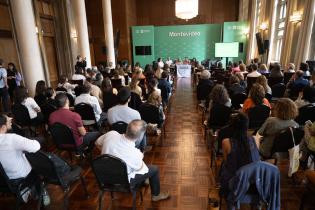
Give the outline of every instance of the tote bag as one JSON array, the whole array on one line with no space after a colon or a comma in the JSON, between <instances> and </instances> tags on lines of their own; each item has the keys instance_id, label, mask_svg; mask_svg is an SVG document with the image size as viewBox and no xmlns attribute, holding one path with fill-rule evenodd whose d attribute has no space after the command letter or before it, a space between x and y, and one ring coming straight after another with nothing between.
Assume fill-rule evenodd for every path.
<instances>
[{"instance_id":1,"label":"tote bag","mask_svg":"<svg viewBox=\"0 0 315 210\"><path fill-rule=\"evenodd\" d=\"M297 145L295 144L295 140L293 130L290 126L290 130L292 138L293 144L294 146L292 148L288 149L290 163L289 165L288 176L291 177L294 173L298 171L299 165L299 161L300 157L299 153L300 149L299 145Z\"/></svg>"}]
</instances>

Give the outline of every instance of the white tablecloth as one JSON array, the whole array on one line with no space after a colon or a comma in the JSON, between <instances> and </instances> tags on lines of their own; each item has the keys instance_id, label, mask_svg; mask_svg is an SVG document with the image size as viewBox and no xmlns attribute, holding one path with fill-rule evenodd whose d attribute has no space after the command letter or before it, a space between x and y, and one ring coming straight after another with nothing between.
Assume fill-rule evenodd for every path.
<instances>
[{"instance_id":1,"label":"white tablecloth","mask_svg":"<svg viewBox=\"0 0 315 210\"><path fill-rule=\"evenodd\" d=\"M176 65L177 69L177 77L191 77L191 65Z\"/></svg>"}]
</instances>

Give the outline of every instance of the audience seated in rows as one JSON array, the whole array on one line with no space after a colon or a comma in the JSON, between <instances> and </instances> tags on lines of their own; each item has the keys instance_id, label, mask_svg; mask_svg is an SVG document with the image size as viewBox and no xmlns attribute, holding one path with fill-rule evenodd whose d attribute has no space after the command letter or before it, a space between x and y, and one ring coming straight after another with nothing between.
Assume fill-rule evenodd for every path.
<instances>
[{"instance_id":1,"label":"audience seated in rows","mask_svg":"<svg viewBox=\"0 0 315 210\"><path fill-rule=\"evenodd\" d=\"M300 92L298 97L295 101L295 105L296 104L298 108L300 108L309 104L314 103L315 103L315 87L307 86L306 86L303 91Z\"/></svg>"},{"instance_id":2,"label":"audience seated in rows","mask_svg":"<svg viewBox=\"0 0 315 210\"><path fill-rule=\"evenodd\" d=\"M248 98L245 101L243 105L242 110L245 114L246 113L250 110L249 109L254 107L254 106L263 104L271 108L271 106L269 102L265 97L265 91L263 87L259 84L256 84L255 82L250 90Z\"/></svg>"},{"instance_id":3,"label":"audience seated in rows","mask_svg":"<svg viewBox=\"0 0 315 210\"><path fill-rule=\"evenodd\" d=\"M117 93L118 93L117 89L113 88L111 82L112 81L108 78L104 78L103 83L102 81L102 86L101 88L103 96L102 95L103 101L103 110L106 114L108 110L114 106L117 105L118 101Z\"/></svg>"},{"instance_id":4,"label":"audience seated in rows","mask_svg":"<svg viewBox=\"0 0 315 210\"><path fill-rule=\"evenodd\" d=\"M292 77L288 83L287 86L288 95L291 97L297 97L299 93L299 92L303 91L304 88L309 85L309 81L303 77L303 73L304 74L302 70L298 70Z\"/></svg>"},{"instance_id":5,"label":"audience seated in rows","mask_svg":"<svg viewBox=\"0 0 315 210\"><path fill-rule=\"evenodd\" d=\"M272 90L268 84L268 82L267 78L263 75L262 75L258 77L257 76L256 83L261 85L261 87L262 85L264 89L266 94L272 95Z\"/></svg>"},{"instance_id":6,"label":"audience seated in rows","mask_svg":"<svg viewBox=\"0 0 315 210\"><path fill-rule=\"evenodd\" d=\"M197 99L200 101L204 101L208 100L209 95L214 84L213 81L210 80L211 75L209 71L207 70L203 70L200 75L200 79L197 86Z\"/></svg>"},{"instance_id":7,"label":"audience seated in rows","mask_svg":"<svg viewBox=\"0 0 315 210\"><path fill-rule=\"evenodd\" d=\"M281 65L278 63L274 63L272 66L269 77L275 77L273 78L279 77L283 77L283 73L281 71Z\"/></svg>"},{"instance_id":8,"label":"audience seated in rows","mask_svg":"<svg viewBox=\"0 0 315 210\"><path fill-rule=\"evenodd\" d=\"M239 77L235 75L231 75L229 79L229 84L230 82L229 86L228 91L230 95L230 96L235 95L240 93L244 93L246 92L246 88L240 84L240 82Z\"/></svg>"},{"instance_id":9,"label":"audience seated in rows","mask_svg":"<svg viewBox=\"0 0 315 210\"><path fill-rule=\"evenodd\" d=\"M286 98L282 98L277 101L272 110L272 116L267 119L262 126L258 131L258 134L263 137L262 138L259 148L260 148L260 152L263 157L268 158L272 155L271 153L275 138L279 133L289 127L296 127L300 126L293 120L298 116L298 111L297 107L291 99Z\"/></svg>"},{"instance_id":10,"label":"audience seated in rows","mask_svg":"<svg viewBox=\"0 0 315 210\"><path fill-rule=\"evenodd\" d=\"M83 123L81 117L78 113L74 112L71 111L69 105L69 100L66 94L64 93L58 93L55 98L56 101L59 109L56 111L50 114L49 119L49 125L53 125L55 123L59 123L63 124L67 126L72 130L74 138L78 147L88 147L90 151L94 146L94 143L96 140L100 135L101 134L97 131L91 132L87 132L83 125Z\"/></svg>"},{"instance_id":11,"label":"audience seated in rows","mask_svg":"<svg viewBox=\"0 0 315 210\"><path fill-rule=\"evenodd\" d=\"M132 189L137 185L141 184L147 179L149 179L151 189L152 201L158 201L169 198L169 192L160 192L160 184L159 169L157 166L151 165L147 166L143 160L144 156L142 152L135 147L137 140L143 136L146 130L146 123L138 118L138 120L134 120L129 123L125 134L120 134L115 131L111 131L100 137L98 139L96 143L97 147L101 150L101 154L107 154L112 155L121 159L126 163L129 181Z\"/></svg>"},{"instance_id":12,"label":"audience seated in rows","mask_svg":"<svg viewBox=\"0 0 315 210\"><path fill-rule=\"evenodd\" d=\"M247 77L259 77L261 74L257 71L258 69L258 65L256 64L251 64L251 72L247 74Z\"/></svg>"}]
</instances>

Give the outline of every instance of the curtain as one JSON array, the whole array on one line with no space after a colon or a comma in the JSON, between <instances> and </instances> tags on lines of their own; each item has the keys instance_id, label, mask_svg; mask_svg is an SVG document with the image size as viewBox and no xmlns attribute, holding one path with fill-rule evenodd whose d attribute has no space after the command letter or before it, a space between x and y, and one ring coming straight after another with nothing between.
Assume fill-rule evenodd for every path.
<instances>
[{"instance_id":1,"label":"curtain","mask_svg":"<svg viewBox=\"0 0 315 210\"><path fill-rule=\"evenodd\" d=\"M250 27L248 43L246 59L246 63L249 64L252 58L253 54L253 53L255 50L255 34L257 25L256 27L255 24L255 17L257 12L256 9L257 0L253 0L252 3L250 22Z\"/></svg>"},{"instance_id":2,"label":"curtain","mask_svg":"<svg viewBox=\"0 0 315 210\"><path fill-rule=\"evenodd\" d=\"M274 36L275 30L275 21L276 17L277 7L278 0L271 0L271 3L269 17L269 29L268 34L270 46L269 44L269 53L266 64L269 64L273 57L274 50L273 49L274 40L275 34Z\"/></svg>"},{"instance_id":3,"label":"curtain","mask_svg":"<svg viewBox=\"0 0 315 210\"><path fill-rule=\"evenodd\" d=\"M287 1L287 17L285 23L285 28L284 35L283 44L281 52L280 62L283 68L287 66L290 60L290 56L291 52L292 42L295 25L295 24L290 22L290 15L296 10L296 6L297 0L289 0L291 1Z\"/></svg>"},{"instance_id":4,"label":"curtain","mask_svg":"<svg viewBox=\"0 0 315 210\"><path fill-rule=\"evenodd\" d=\"M302 19L300 32L297 45L298 47L296 53L294 62L298 69L301 62L305 62L307 58L308 54L308 48L309 50L311 36L313 23L314 21L314 13L315 1L313 0L305 0L304 10Z\"/></svg>"}]
</instances>

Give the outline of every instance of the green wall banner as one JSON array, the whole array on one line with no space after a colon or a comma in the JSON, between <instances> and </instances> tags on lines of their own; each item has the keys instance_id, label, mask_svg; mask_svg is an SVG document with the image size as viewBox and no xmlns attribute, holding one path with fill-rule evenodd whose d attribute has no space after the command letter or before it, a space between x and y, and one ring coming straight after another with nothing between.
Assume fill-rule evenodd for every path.
<instances>
[{"instance_id":1,"label":"green wall banner","mask_svg":"<svg viewBox=\"0 0 315 210\"><path fill-rule=\"evenodd\" d=\"M245 61L246 59L247 45L247 41L248 23L246 22L224 22L223 27L223 42L239 42L239 57L237 58L232 58L228 60L237 61L241 60Z\"/></svg>"},{"instance_id":2,"label":"green wall banner","mask_svg":"<svg viewBox=\"0 0 315 210\"><path fill-rule=\"evenodd\" d=\"M209 24L189 25L167 26L132 26L133 52L133 62L140 62L141 66L152 63L152 61L160 57L164 60L168 57L172 59L176 59L178 58L183 59L186 57L191 58L195 58L200 61L210 58L211 59L215 59L215 43L222 42L240 42L243 52L239 52L239 58L233 58L237 60L241 59L245 60L246 56L246 50L247 46L246 42L247 38L245 32L248 26L247 22L226 22L223 24Z\"/></svg>"},{"instance_id":3,"label":"green wall banner","mask_svg":"<svg viewBox=\"0 0 315 210\"><path fill-rule=\"evenodd\" d=\"M171 59L178 59L176 58L184 59L185 57L192 58L197 58L197 60L203 60L206 58L214 58L214 47L216 42L220 42L221 38L221 24L204 24L200 25L192 25L170 26L162 26L154 28L155 44L155 59L160 57L164 59L171 56Z\"/></svg>"}]
</instances>

